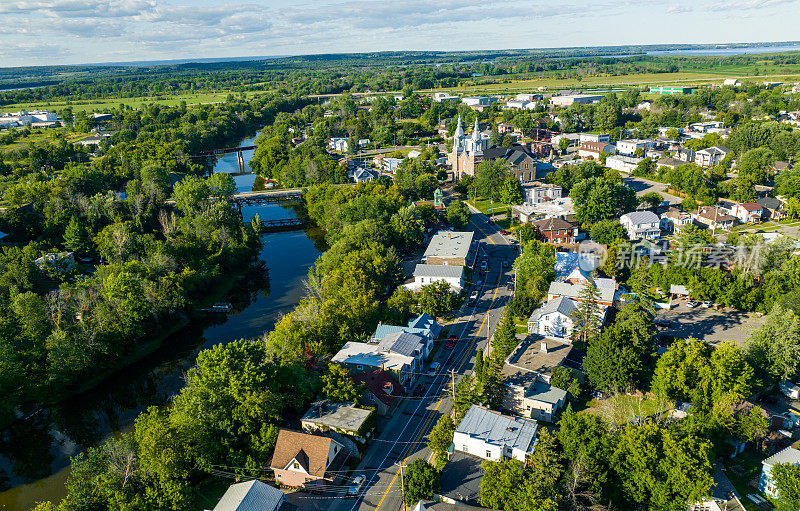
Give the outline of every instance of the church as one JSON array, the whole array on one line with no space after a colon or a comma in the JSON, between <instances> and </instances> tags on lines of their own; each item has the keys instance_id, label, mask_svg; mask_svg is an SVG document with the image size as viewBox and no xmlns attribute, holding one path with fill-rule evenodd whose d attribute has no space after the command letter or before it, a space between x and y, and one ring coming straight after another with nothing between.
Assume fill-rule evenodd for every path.
<instances>
[{"instance_id":1,"label":"church","mask_svg":"<svg viewBox=\"0 0 800 511\"><path fill-rule=\"evenodd\" d=\"M555 169L551 164L542 162L535 157L529 144L514 144L509 147L491 146L490 142L491 136L491 131L480 132L477 118L471 135L467 136L463 130L460 115L457 126L453 136L453 147L448 159L455 180L459 180L464 175L475 177L480 162L485 160L502 159L508 163L512 174L523 183L533 182L542 178L548 172Z\"/></svg>"},{"instance_id":2,"label":"church","mask_svg":"<svg viewBox=\"0 0 800 511\"><path fill-rule=\"evenodd\" d=\"M490 132L481 133L478 121L476 117L474 128L472 134L468 137L464 132L462 125L461 117L459 116L457 126L453 136L453 147L449 157L449 163L452 169L454 177L457 181L465 174L475 177L478 164L482 161L484 151L489 148L490 142Z\"/></svg>"}]
</instances>

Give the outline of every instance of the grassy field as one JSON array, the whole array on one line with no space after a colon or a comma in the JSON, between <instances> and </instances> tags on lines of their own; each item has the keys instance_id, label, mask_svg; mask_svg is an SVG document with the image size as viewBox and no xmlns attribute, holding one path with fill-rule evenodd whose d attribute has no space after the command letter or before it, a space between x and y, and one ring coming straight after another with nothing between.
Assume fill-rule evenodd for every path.
<instances>
[{"instance_id":1,"label":"grassy field","mask_svg":"<svg viewBox=\"0 0 800 511\"><path fill-rule=\"evenodd\" d=\"M627 394L619 394L605 399L593 399L587 403L587 412L598 414L610 423L616 425L621 425L632 421L636 417L643 418L647 418L672 408L672 403L664 400L659 400L649 396L642 396Z\"/></svg>"},{"instance_id":2,"label":"grassy field","mask_svg":"<svg viewBox=\"0 0 800 511\"><path fill-rule=\"evenodd\" d=\"M67 128L50 128L46 129L37 129L32 131L31 135L21 137L11 144L5 145L0 145L0 155L19 148L24 147L32 143L37 143L51 138L54 133L58 132L63 133L67 141L71 143L82 139L90 135L89 133L75 132L71 131Z\"/></svg>"},{"instance_id":3,"label":"grassy field","mask_svg":"<svg viewBox=\"0 0 800 511\"><path fill-rule=\"evenodd\" d=\"M47 110L60 109L71 106L74 112L84 111L92 112L115 108L125 104L134 108L149 104L157 104L167 106L175 106L184 101L188 104L213 103L225 101L228 91L203 93L168 95L160 95L147 97L127 98L115 98L79 101L49 101L38 103L22 103L3 106L0 110L8 112L22 110L43 109ZM259 93L249 92L246 96L251 97Z\"/></svg>"}]
</instances>

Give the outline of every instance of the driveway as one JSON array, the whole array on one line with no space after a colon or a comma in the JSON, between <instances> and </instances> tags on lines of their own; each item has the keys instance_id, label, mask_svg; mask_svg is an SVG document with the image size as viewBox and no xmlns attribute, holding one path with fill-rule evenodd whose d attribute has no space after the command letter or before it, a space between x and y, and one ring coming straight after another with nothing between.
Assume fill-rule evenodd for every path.
<instances>
[{"instance_id":1,"label":"driveway","mask_svg":"<svg viewBox=\"0 0 800 511\"><path fill-rule=\"evenodd\" d=\"M634 189L638 198L649 192L657 192L663 196L663 200L668 202L671 205L679 205L683 199L665 192L669 185L660 182L649 180L639 177L630 176L623 178L623 183Z\"/></svg>"},{"instance_id":2,"label":"driveway","mask_svg":"<svg viewBox=\"0 0 800 511\"><path fill-rule=\"evenodd\" d=\"M698 306L694 308L687 308L685 299L681 299L670 311L662 310L657 312L656 319L671 322L670 327L660 327L658 332L674 337L681 338L694 337L715 346L726 340L733 340L740 346L745 346L752 331L764 324L766 318L758 314L739 311L727 308L715 309Z\"/></svg>"}]
</instances>

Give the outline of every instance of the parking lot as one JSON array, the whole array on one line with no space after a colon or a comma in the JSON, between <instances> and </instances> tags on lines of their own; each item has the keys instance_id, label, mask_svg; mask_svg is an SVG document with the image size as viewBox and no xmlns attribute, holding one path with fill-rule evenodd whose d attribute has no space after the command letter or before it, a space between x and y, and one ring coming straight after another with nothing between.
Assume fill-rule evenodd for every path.
<instances>
[{"instance_id":1,"label":"parking lot","mask_svg":"<svg viewBox=\"0 0 800 511\"><path fill-rule=\"evenodd\" d=\"M694 308L687 307L685 299L673 301L673 309L657 311L656 322L668 322L669 326L659 327L659 332L671 336L681 338L694 337L713 345L717 345L726 340L732 340L741 346L745 345L751 332L761 326L766 318L755 313L747 313L728 308L715 309L698 306Z\"/></svg>"}]
</instances>

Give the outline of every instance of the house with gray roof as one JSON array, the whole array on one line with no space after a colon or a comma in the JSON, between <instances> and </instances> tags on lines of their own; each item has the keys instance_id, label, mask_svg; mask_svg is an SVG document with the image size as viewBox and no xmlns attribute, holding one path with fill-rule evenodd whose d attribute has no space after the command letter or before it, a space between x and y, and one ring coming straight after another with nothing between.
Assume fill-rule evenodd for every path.
<instances>
[{"instance_id":1,"label":"house with gray roof","mask_svg":"<svg viewBox=\"0 0 800 511\"><path fill-rule=\"evenodd\" d=\"M517 415L543 421L552 422L555 415L564 405L567 400L567 391L551 385L542 378L536 377L529 385L520 385L513 382L503 382L506 389L504 396L503 407Z\"/></svg>"},{"instance_id":2,"label":"house with gray roof","mask_svg":"<svg viewBox=\"0 0 800 511\"><path fill-rule=\"evenodd\" d=\"M777 463L786 464L790 464L800 466L800 442L797 442L792 445L778 452L766 459L762 461L762 470L758 485L758 490L773 498L778 498L778 492L776 487L772 478L772 469Z\"/></svg>"},{"instance_id":3,"label":"house with gray roof","mask_svg":"<svg viewBox=\"0 0 800 511\"><path fill-rule=\"evenodd\" d=\"M619 220L621 224L625 227L628 233L628 237L632 240L646 239L648 240L657 239L661 236L660 223L660 217L651 211L634 211L621 216Z\"/></svg>"},{"instance_id":4,"label":"house with gray roof","mask_svg":"<svg viewBox=\"0 0 800 511\"><path fill-rule=\"evenodd\" d=\"M308 433L323 432L331 430L344 435L360 437L369 432L368 421L373 414L375 410L359 408L350 403L339 403L324 399L313 403L301 419L302 430Z\"/></svg>"},{"instance_id":5,"label":"house with gray roof","mask_svg":"<svg viewBox=\"0 0 800 511\"><path fill-rule=\"evenodd\" d=\"M213 511L276 511L281 508L285 501L285 497L283 492L258 480L252 480L244 482L232 484L226 491L215 507Z\"/></svg>"},{"instance_id":6,"label":"house with gray roof","mask_svg":"<svg viewBox=\"0 0 800 511\"><path fill-rule=\"evenodd\" d=\"M524 463L528 455L533 452L537 435L538 424L533 420L509 416L488 409L477 405L472 405L456 429L453 440L455 450L479 457L487 460L498 461L504 458L514 458Z\"/></svg>"},{"instance_id":7,"label":"house with gray roof","mask_svg":"<svg viewBox=\"0 0 800 511\"><path fill-rule=\"evenodd\" d=\"M548 300L553 300L559 297L566 297L575 300L580 300L582 291L586 283L572 283L566 281L562 282L552 282L548 290ZM606 307L613 305L616 293L616 281L612 279L595 278L595 283L598 289L599 295L596 303Z\"/></svg>"},{"instance_id":8,"label":"house with gray roof","mask_svg":"<svg viewBox=\"0 0 800 511\"><path fill-rule=\"evenodd\" d=\"M414 271L412 280L404 284L405 287L413 291L417 291L423 286L431 284L439 281L443 281L447 283L452 291L456 293L460 293L464 286L464 266L460 265L456 266L433 264L417 264Z\"/></svg>"},{"instance_id":9,"label":"house with gray roof","mask_svg":"<svg viewBox=\"0 0 800 511\"><path fill-rule=\"evenodd\" d=\"M398 381L405 391L414 383L416 376L422 369L422 356L415 357L388 350L376 344L351 341L346 343L332 358L330 361L344 365L352 374L359 374L380 369L390 372Z\"/></svg>"},{"instance_id":10,"label":"house with gray roof","mask_svg":"<svg viewBox=\"0 0 800 511\"><path fill-rule=\"evenodd\" d=\"M434 339L438 338L443 326L438 324L434 318L426 313L421 313L418 317L411 319L408 323L408 327L410 328L426 330L429 338Z\"/></svg>"},{"instance_id":11,"label":"house with gray roof","mask_svg":"<svg viewBox=\"0 0 800 511\"><path fill-rule=\"evenodd\" d=\"M570 298L562 296L549 301L534 311L528 320L527 325L529 334L536 334L545 337L551 337L568 342L573 330L573 322L570 316L576 308L576 302Z\"/></svg>"},{"instance_id":12,"label":"house with gray roof","mask_svg":"<svg viewBox=\"0 0 800 511\"><path fill-rule=\"evenodd\" d=\"M380 323L377 326L375 331L371 337L370 342L379 343L389 334L402 331L420 335L430 340L434 340L438 338L442 330L442 326L432 317L425 313L423 313L409 321L407 326L392 325Z\"/></svg>"},{"instance_id":13,"label":"house with gray roof","mask_svg":"<svg viewBox=\"0 0 800 511\"><path fill-rule=\"evenodd\" d=\"M405 331L400 331L386 334L377 346L378 348L392 353L398 353L417 359L421 365L423 360L430 352L433 344L431 340L422 335Z\"/></svg>"},{"instance_id":14,"label":"house with gray roof","mask_svg":"<svg viewBox=\"0 0 800 511\"><path fill-rule=\"evenodd\" d=\"M474 233L470 231L440 231L433 236L426 249L423 256L423 261L428 265L467 266L471 266L477 251L476 245L473 241Z\"/></svg>"}]
</instances>

